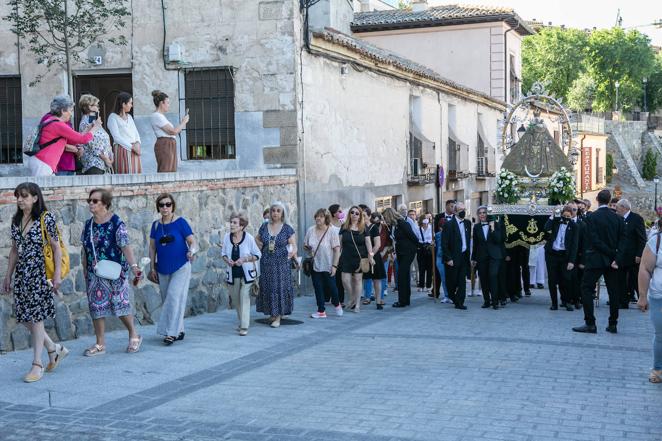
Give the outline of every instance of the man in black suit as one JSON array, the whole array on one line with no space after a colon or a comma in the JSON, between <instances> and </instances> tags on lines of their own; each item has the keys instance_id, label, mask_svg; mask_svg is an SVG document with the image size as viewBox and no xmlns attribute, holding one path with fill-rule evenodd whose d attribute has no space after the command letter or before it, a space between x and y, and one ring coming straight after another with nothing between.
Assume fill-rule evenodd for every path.
<instances>
[{"instance_id":1,"label":"man in black suit","mask_svg":"<svg viewBox=\"0 0 662 441\"><path fill-rule=\"evenodd\" d=\"M484 302L482 308L488 308L491 306L495 309L499 309L499 273L502 262L505 257L503 243L505 239L505 235L501 223L497 222L493 219L488 220L487 211L487 207L483 206L478 208L478 218L479 222L474 225L473 230L473 246L471 258L472 267L476 267L480 279Z\"/></svg>"},{"instance_id":2,"label":"man in black suit","mask_svg":"<svg viewBox=\"0 0 662 441\"><path fill-rule=\"evenodd\" d=\"M471 233L471 221L465 220L466 212L463 203L459 202L455 206L455 213L452 219L445 223L442 238L443 259L446 266L446 281L449 297L454 303L456 309L467 310L464 304L466 293L466 285L469 268Z\"/></svg>"},{"instance_id":3,"label":"man in black suit","mask_svg":"<svg viewBox=\"0 0 662 441\"><path fill-rule=\"evenodd\" d=\"M625 226L623 220L607 206L612 198L609 190L602 190L598 194L596 199L600 208L586 216L586 226L584 263L585 267L582 283L582 299L584 311L585 326L572 328L574 332L593 333L597 332L593 301L596 285L600 277L603 276L606 284L610 303L610 311L609 324L606 330L616 334L619 309L618 274L617 270L622 262L622 252L624 248L624 234Z\"/></svg>"},{"instance_id":4,"label":"man in black suit","mask_svg":"<svg viewBox=\"0 0 662 441\"><path fill-rule=\"evenodd\" d=\"M558 310L557 286L560 292L562 305L569 311L573 311L572 300L570 296L570 283L577 259L578 227L572 220L573 211L571 205L566 205L563 209L560 217L550 216L544 227L546 233L545 258L548 275L548 286L552 303L551 310Z\"/></svg>"},{"instance_id":5,"label":"man in black suit","mask_svg":"<svg viewBox=\"0 0 662 441\"><path fill-rule=\"evenodd\" d=\"M434 232L435 234L441 230L446 222L453 218L454 213L454 209L456 202L454 199L448 199L445 203L445 211L434 216ZM435 277L434 292L427 296L439 299L441 290L441 275L434 264Z\"/></svg>"},{"instance_id":6,"label":"man in black suit","mask_svg":"<svg viewBox=\"0 0 662 441\"><path fill-rule=\"evenodd\" d=\"M571 271L570 278L570 287L569 294L572 302L575 308L579 310L582 306L581 299L581 287L584 271L584 264L583 260L584 256L585 224L584 219L585 221L586 206L583 200L578 199L569 204L573 212L573 217L572 219L578 227L577 234L578 238L577 245L577 256L575 268Z\"/></svg>"},{"instance_id":7,"label":"man in black suit","mask_svg":"<svg viewBox=\"0 0 662 441\"><path fill-rule=\"evenodd\" d=\"M627 199L620 199L616 205L616 213L623 218L625 225L625 245L623 251L622 264L619 269L621 286L620 292L621 296L620 307L627 310L629 302L635 300L635 292L638 298L638 276L640 260L647 241L645 224L643 218L638 214L631 211L631 205Z\"/></svg>"}]
</instances>

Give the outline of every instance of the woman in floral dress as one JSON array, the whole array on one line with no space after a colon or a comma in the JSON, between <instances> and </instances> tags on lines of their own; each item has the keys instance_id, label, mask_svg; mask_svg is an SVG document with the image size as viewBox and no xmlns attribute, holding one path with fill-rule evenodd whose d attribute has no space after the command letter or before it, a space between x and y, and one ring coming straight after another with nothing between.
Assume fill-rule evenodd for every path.
<instances>
[{"instance_id":1,"label":"woman in floral dress","mask_svg":"<svg viewBox=\"0 0 662 441\"><path fill-rule=\"evenodd\" d=\"M83 153L81 158L82 168L83 175L93 175L104 174L111 171L114 159L109 135L102 127L94 132L93 140L83 146ZM94 125L94 121L100 117L99 112L99 98L89 94L83 94L79 101L79 106L82 115L79 127L80 133L85 133L91 129Z\"/></svg>"},{"instance_id":2,"label":"woman in floral dress","mask_svg":"<svg viewBox=\"0 0 662 441\"><path fill-rule=\"evenodd\" d=\"M19 185L15 190L14 194L17 200L17 211L12 220L11 230L12 246L10 252L7 274L4 280L4 293L10 293L12 286L12 274L16 276L13 283L14 299L14 314L18 322L24 324L30 331L34 357L31 369L24 378L25 383L41 380L44 370L41 358L45 346L49 355L49 363L45 371L52 372L69 352L63 345L54 343L45 331L44 320L55 317L54 294L61 284L61 250L59 244L59 236L54 216L47 211L40 188L37 184L27 182ZM43 237L49 241L53 251L55 270L52 280L47 280L43 247ZM42 217L46 232L42 233Z\"/></svg>"},{"instance_id":3,"label":"woman in floral dress","mask_svg":"<svg viewBox=\"0 0 662 441\"><path fill-rule=\"evenodd\" d=\"M270 316L271 327L275 328L280 327L281 316L291 314L293 307L293 284L291 272L290 260L296 256L297 250L295 233L292 227L286 223L285 207L282 203L276 202L271 205L268 222L262 224L256 238L256 242L262 253L261 264L260 291L256 301L256 310Z\"/></svg>"},{"instance_id":4,"label":"woman in floral dress","mask_svg":"<svg viewBox=\"0 0 662 441\"><path fill-rule=\"evenodd\" d=\"M143 338L137 334L134 324L129 294L129 266L133 271L135 281L140 280L142 276L129 244L128 232L125 224L117 215L111 212L112 194L106 189L93 189L90 193L87 201L93 217L87 221L81 235L81 241L83 245L83 265L87 288L88 303L95 330L96 343L85 351L85 356L93 356L105 354L105 317L117 316L129 331L129 344L126 351L130 353L138 352ZM101 260L109 260L122 266L119 278L111 280L95 275L95 265Z\"/></svg>"}]
</instances>

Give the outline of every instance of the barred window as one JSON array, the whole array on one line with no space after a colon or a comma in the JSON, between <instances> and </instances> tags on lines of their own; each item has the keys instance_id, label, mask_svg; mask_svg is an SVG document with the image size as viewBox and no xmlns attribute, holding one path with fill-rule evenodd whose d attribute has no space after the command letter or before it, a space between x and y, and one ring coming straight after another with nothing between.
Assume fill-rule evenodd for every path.
<instances>
[{"instance_id":1,"label":"barred window","mask_svg":"<svg viewBox=\"0 0 662 441\"><path fill-rule=\"evenodd\" d=\"M188 159L194 160L211 159L236 159L234 107L234 84L231 69L224 68L222 69L196 70L185 71L185 95L186 105L189 110L190 120L187 126L186 133Z\"/></svg>"},{"instance_id":2,"label":"barred window","mask_svg":"<svg viewBox=\"0 0 662 441\"><path fill-rule=\"evenodd\" d=\"M22 162L22 117L21 94L21 79L17 75L16 77L0 77L0 164L13 164Z\"/></svg>"}]
</instances>

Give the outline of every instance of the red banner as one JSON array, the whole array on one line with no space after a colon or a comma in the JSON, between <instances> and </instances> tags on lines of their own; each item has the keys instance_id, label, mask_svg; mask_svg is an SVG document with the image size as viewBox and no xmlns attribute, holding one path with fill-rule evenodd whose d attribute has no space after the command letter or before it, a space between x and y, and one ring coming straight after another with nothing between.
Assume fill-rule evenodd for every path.
<instances>
[{"instance_id":1,"label":"red banner","mask_svg":"<svg viewBox=\"0 0 662 441\"><path fill-rule=\"evenodd\" d=\"M582 192L588 192L592 190L592 147L582 147L581 182L582 188Z\"/></svg>"}]
</instances>

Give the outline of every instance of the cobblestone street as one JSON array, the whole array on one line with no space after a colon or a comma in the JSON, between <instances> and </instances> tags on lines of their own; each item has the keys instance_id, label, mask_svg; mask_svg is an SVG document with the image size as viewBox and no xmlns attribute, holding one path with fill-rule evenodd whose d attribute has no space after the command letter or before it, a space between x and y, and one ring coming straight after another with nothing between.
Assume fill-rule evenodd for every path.
<instances>
[{"instance_id":1,"label":"cobblestone street","mask_svg":"<svg viewBox=\"0 0 662 441\"><path fill-rule=\"evenodd\" d=\"M459 311L415 293L411 309L375 311L373 303L359 313L315 321L306 317L314 310L312 297L298 298L292 318L305 321L303 325L273 329L254 322L247 337L236 336L233 310L187 319L187 339L165 348L152 327L143 327L144 347L136 356L124 353L126 335L120 331L109 334L107 356L83 358L82 350L92 342L90 336L67 344L72 352L57 371L32 386L20 381L29 365L30 351L11 352L0 357L0 416L2 440L197 440L358 440L363 441L416 440L437 441L448 440L605 440L661 440L662 430L659 410L662 406L662 388L646 381L651 361L651 327L647 317L633 309L623 311L617 336L605 332L607 307L597 308L599 335L575 334L569 328L582 324L583 312L549 311L547 291L535 290L533 296L498 311L479 309L482 298L468 298L469 311Z\"/></svg>"}]
</instances>

